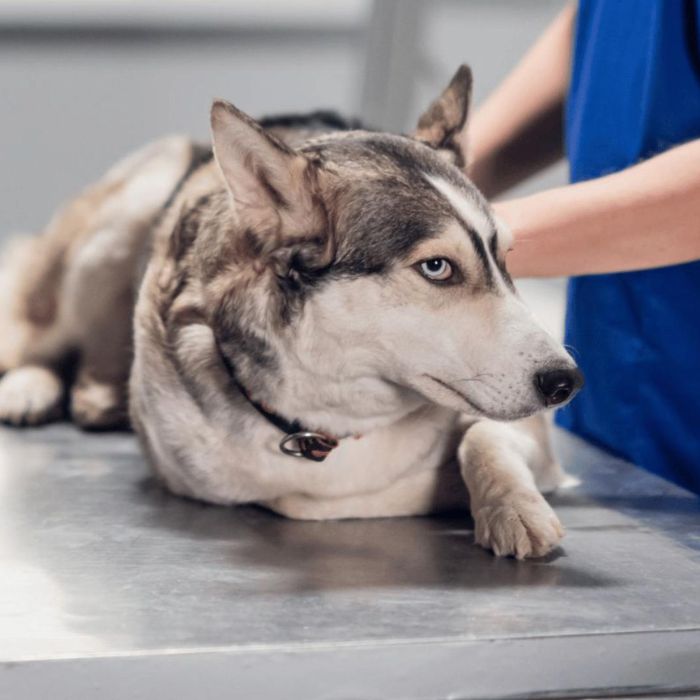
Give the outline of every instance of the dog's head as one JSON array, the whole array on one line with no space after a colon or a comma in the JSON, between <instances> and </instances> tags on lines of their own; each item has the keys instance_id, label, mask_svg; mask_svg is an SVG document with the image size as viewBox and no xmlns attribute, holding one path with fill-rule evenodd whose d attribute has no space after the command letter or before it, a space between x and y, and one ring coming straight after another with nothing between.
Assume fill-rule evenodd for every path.
<instances>
[{"instance_id":1,"label":"dog's head","mask_svg":"<svg viewBox=\"0 0 700 700\"><path fill-rule=\"evenodd\" d=\"M462 66L441 96L426 110L412 136L356 131L321 136L293 150L227 102L216 101L211 114L215 157L226 185L226 192L207 201L211 223L198 238L195 255L210 320L220 350L252 395L284 414L331 432L360 431L428 400L469 414L511 420L569 400L582 380L569 354L536 323L517 295L504 263L512 238L460 167L464 166L463 138L471 87L471 72Z\"/></svg>"}]
</instances>

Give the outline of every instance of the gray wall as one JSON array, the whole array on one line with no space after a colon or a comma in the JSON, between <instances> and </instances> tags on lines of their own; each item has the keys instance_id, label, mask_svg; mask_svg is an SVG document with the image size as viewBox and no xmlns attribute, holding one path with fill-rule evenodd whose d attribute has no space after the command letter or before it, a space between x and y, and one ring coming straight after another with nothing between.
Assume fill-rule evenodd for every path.
<instances>
[{"instance_id":1,"label":"gray wall","mask_svg":"<svg viewBox=\"0 0 700 700\"><path fill-rule=\"evenodd\" d=\"M117 158L146 141L170 132L185 132L206 139L208 131L208 108L213 97L224 96L252 114L303 109L324 104L350 113L356 108L361 70L359 38L350 32L322 34L299 32L201 33L132 34L128 32L52 36L50 31L30 36L0 39L0 157L4 166L0 169L0 231L39 229L61 201L96 177Z\"/></svg>"},{"instance_id":2,"label":"gray wall","mask_svg":"<svg viewBox=\"0 0 700 700\"><path fill-rule=\"evenodd\" d=\"M249 17L250 2L231 2L222 16L193 2L180 2L177 8L190 7L179 18L169 4L150 3L147 17L119 14L120 3L94 0L96 7L115 11L111 14L85 16L60 0L49 3L53 13L41 12L41 3L28 0L10 12L0 4L0 192L0 235L19 230L39 230L59 203L90 181L128 150L164 133L183 132L206 138L208 105L213 96L225 96L253 114L328 106L353 115L362 111L363 84L382 68L367 62L367 23L372 7L363 0L331 5L336 11L323 14L303 2L280 5L285 10ZM499 81L563 3L559 0L443 0L428 3L412 1L420 16L414 37L398 37L399 58L411 70L394 81L406 104L405 129L448 80L457 65L466 60L475 68L477 103ZM539 187L560 182L563 176L561 168L533 185Z\"/></svg>"},{"instance_id":3,"label":"gray wall","mask_svg":"<svg viewBox=\"0 0 700 700\"><path fill-rule=\"evenodd\" d=\"M562 0L444 0L434 4L426 16L426 22L422 44L428 61L416 84L417 105L415 113L434 96L436 86L449 79L459 63L469 62L474 74L474 101L477 106L506 75L535 39L566 3ZM567 176L567 168L561 163L507 195L521 194L563 183Z\"/></svg>"}]
</instances>

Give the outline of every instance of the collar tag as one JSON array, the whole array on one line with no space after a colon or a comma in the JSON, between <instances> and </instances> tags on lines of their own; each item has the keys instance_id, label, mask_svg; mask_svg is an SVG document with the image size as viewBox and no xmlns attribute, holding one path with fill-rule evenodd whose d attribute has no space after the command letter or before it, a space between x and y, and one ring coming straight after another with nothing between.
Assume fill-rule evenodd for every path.
<instances>
[{"instance_id":1,"label":"collar tag","mask_svg":"<svg viewBox=\"0 0 700 700\"><path fill-rule=\"evenodd\" d=\"M280 450L285 454L314 461L321 462L325 460L328 455L338 444L337 439L318 433L307 431L302 431L288 434L284 437L279 444ZM288 445L296 441L296 449Z\"/></svg>"}]
</instances>

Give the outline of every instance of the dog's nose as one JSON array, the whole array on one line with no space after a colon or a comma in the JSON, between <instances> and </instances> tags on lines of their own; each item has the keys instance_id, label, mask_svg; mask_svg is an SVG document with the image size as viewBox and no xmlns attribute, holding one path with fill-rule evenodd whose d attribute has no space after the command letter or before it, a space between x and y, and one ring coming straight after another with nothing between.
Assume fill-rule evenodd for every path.
<instances>
[{"instance_id":1,"label":"dog's nose","mask_svg":"<svg viewBox=\"0 0 700 700\"><path fill-rule=\"evenodd\" d=\"M582 387L584 380L582 373L576 368L567 368L563 369L553 369L537 373L535 377L535 385L537 390L547 407L558 405L563 403L569 399Z\"/></svg>"}]
</instances>

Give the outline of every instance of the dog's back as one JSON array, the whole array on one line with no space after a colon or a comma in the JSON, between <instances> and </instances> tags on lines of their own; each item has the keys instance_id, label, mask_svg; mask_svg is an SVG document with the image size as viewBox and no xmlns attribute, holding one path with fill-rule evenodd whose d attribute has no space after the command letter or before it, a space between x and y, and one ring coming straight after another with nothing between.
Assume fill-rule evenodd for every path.
<instances>
[{"instance_id":1,"label":"dog's back","mask_svg":"<svg viewBox=\"0 0 700 700\"><path fill-rule=\"evenodd\" d=\"M211 147L198 145L186 137L172 136L149 144L116 163L103 177L61 208L40 236L15 238L6 246L0 261L0 338L0 375L14 369L18 373L15 392L7 384L0 400L0 419L14 424L36 424L56 415L64 398L61 384L47 373L46 368L59 374L74 370L75 359L80 363L70 400L73 419L85 427L106 427L126 423L126 385L131 359L131 323L136 289L152 229L190 175L211 160ZM325 110L302 115L283 115L264 118L263 123L277 137L293 145L319 134L353 128L358 124Z\"/></svg>"}]
</instances>

